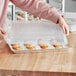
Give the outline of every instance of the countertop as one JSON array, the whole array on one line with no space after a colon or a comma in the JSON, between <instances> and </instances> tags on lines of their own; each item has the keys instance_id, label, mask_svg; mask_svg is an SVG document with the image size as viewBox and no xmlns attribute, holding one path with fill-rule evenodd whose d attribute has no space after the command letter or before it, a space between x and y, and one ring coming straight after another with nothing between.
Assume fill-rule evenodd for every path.
<instances>
[{"instance_id":1,"label":"countertop","mask_svg":"<svg viewBox=\"0 0 76 76\"><path fill-rule=\"evenodd\" d=\"M56 52L51 51L40 53L35 53L37 52L32 53L20 54L15 54L12 52L11 51L9 47L4 40L0 45L0 74L7 75L11 75L26 76L24 75L29 76L76 76L76 58L75 60L76 56L76 32L72 32L74 33L69 33L71 34L67 37L69 42L69 46L72 48L70 48L66 50L67 49L60 50L60 52L58 52L59 50Z\"/></svg>"}]
</instances>

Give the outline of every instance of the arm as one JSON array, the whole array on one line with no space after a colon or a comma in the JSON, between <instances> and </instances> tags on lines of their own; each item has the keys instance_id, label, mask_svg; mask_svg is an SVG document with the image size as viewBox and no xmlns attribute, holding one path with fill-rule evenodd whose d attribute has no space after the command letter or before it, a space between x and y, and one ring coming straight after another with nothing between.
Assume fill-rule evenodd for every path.
<instances>
[{"instance_id":1,"label":"arm","mask_svg":"<svg viewBox=\"0 0 76 76\"><path fill-rule=\"evenodd\" d=\"M38 16L40 18L46 19L51 21L55 23L57 23L58 22L64 33L68 35L69 33L68 25L67 25L65 21L58 13L55 7L50 6L44 2L42 1L44 0L10 0L11 2L15 4L15 5L23 10L28 12L29 13L35 15L33 16Z\"/></svg>"},{"instance_id":2,"label":"arm","mask_svg":"<svg viewBox=\"0 0 76 76\"><path fill-rule=\"evenodd\" d=\"M41 18L53 21L55 23L57 23L57 21L59 17L59 16L55 7L50 6L44 2L42 1L44 0L10 0L11 2L15 4L15 5L23 10L28 12L29 13L35 15L33 16L37 16Z\"/></svg>"}]
</instances>

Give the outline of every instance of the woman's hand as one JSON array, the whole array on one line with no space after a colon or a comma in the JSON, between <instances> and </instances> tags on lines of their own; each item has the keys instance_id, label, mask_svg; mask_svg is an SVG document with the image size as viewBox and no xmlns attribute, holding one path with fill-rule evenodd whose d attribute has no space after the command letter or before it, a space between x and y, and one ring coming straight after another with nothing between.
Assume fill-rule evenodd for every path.
<instances>
[{"instance_id":1,"label":"woman's hand","mask_svg":"<svg viewBox=\"0 0 76 76\"><path fill-rule=\"evenodd\" d=\"M59 16L59 18L58 22L63 31L66 35L69 35L69 30L68 26L62 16Z\"/></svg>"},{"instance_id":2,"label":"woman's hand","mask_svg":"<svg viewBox=\"0 0 76 76\"><path fill-rule=\"evenodd\" d=\"M0 27L0 40L4 39L4 35L7 33L3 30L3 28Z\"/></svg>"}]
</instances>

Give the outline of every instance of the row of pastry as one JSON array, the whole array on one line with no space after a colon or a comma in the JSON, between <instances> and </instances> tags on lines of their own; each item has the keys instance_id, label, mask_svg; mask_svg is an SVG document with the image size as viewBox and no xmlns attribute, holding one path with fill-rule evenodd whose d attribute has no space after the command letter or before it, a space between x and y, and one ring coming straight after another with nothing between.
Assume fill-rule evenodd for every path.
<instances>
[{"instance_id":1,"label":"row of pastry","mask_svg":"<svg viewBox=\"0 0 76 76\"><path fill-rule=\"evenodd\" d=\"M60 43L55 40L52 40L52 43L54 44L50 44L50 47L47 42L41 39L38 40L38 45L33 44L32 42L28 41L27 41L23 44L26 49L31 50L46 49L50 49L48 48L51 47L51 46L55 48L62 48L63 47ZM23 49L20 45L19 43L12 43L11 46L14 50L23 50ZM38 46L39 48L36 47Z\"/></svg>"}]
</instances>

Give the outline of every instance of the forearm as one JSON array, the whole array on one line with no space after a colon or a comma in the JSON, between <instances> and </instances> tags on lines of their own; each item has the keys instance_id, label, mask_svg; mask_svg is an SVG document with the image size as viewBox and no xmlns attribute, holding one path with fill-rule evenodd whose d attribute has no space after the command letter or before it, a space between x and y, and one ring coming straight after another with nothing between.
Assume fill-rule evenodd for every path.
<instances>
[{"instance_id":1,"label":"forearm","mask_svg":"<svg viewBox=\"0 0 76 76\"><path fill-rule=\"evenodd\" d=\"M58 17L59 19L59 14L57 12L56 8L48 5L49 4L47 4L42 0L11 0L11 2L15 4L15 5L23 10L28 12L29 13L35 15L33 16L37 16L41 18L53 21L55 23L57 23Z\"/></svg>"}]
</instances>

